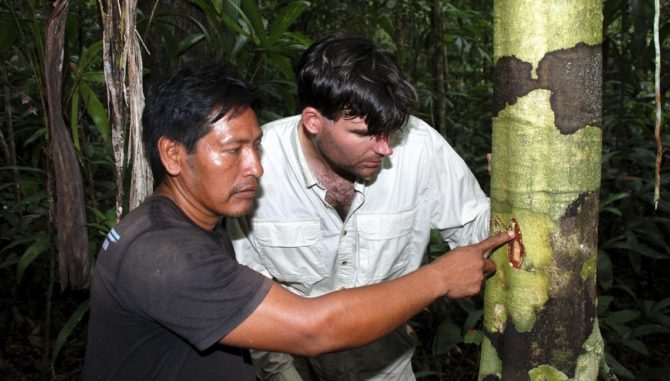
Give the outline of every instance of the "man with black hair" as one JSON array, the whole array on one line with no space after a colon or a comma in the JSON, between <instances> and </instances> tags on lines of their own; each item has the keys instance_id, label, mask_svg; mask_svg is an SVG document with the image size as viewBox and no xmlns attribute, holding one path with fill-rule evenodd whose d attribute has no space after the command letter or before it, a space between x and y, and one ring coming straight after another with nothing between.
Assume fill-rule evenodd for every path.
<instances>
[{"instance_id":1,"label":"man with black hair","mask_svg":"<svg viewBox=\"0 0 670 381\"><path fill-rule=\"evenodd\" d=\"M303 55L296 69L296 76L301 114L263 125L265 175L261 182L262 193L249 217L229 221L229 230L239 261L275 280L299 296L316 297L337 290L374 284L398 278L419 268L428 245L431 229L437 229L452 249L480 241L488 235L489 201L465 163L445 140L431 127L411 114L417 102L417 94L390 54L366 38L342 33L334 33L313 44ZM414 345L405 325L366 347L308 358L293 358L279 353L253 352L261 375L268 380L414 380L411 362ZM447 269L448 276L458 276L460 268Z\"/></svg>"},{"instance_id":2,"label":"man with black hair","mask_svg":"<svg viewBox=\"0 0 670 381\"><path fill-rule=\"evenodd\" d=\"M484 253L510 240L511 234L502 234L444 257L404 277L379 285L336 292L310 299L295 295L269 279L236 261L230 240L222 225L223 217L242 217L250 211L263 170L260 161L262 132L255 117L256 95L247 84L226 70L216 67L199 71L181 70L149 95L143 117L143 139L158 186L153 194L110 231L98 256L91 291L91 306L88 343L83 374L83 380L255 380L255 373L245 347L313 356L322 353L363 345L389 332L438 297L471 295L479 291L485 274L495 271L495 263L484 257ZM455 277L444 275L456 264L464 273Z\"/></svg>"}]
</instances>

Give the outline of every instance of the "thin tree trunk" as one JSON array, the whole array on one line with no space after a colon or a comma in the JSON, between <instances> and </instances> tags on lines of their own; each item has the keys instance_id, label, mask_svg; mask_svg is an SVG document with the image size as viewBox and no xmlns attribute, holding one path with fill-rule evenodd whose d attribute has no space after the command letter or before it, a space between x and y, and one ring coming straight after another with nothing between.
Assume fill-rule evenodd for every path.
<instances>
[{"instance_id":1,"label":"thin tree trunk","mask_svg":"<svg viewBox=\"0 0 670 381\"><path fill-rule=\"evenodd\" d=\"M127 104L129 108L130 123L129 128L129 140L128 144L130 164L132 168L130 186L129 208L132 209L139 205L153 190L153 178L149 164L144 151L142 137L142 123L141 119L144 107L144 101L142 69L143 69L141 52L136 30L136 18L137 0L131 0L126 2L125 16L126 20L125 24L127 29L126 38L126 44L128 51L128 94Z\"/></svg>"},{"instance_id":2,"label":"thin tree trunk","mask_svg":"<svg viewBox=\"0 0 670 381\"><path fill-rule=\"evenodd\" d=\"M57 243L59 259L59 269L61 289L69 285L76 288L87 287L90 280L89 273L88 244L83 183L72 140L67 131L61 111L62 89L62 78L65 23L69 6L68 0L59 0L54 2L54 9L48 23L46 37L45 82L47 91L50 150L51 157L53 161L56 186L56 215Z\"/></svg>"},{"instance_id":3,"label":"thin tree trunk","mask_svg":"<svg viewBox=\"0 0 670 381\"><path fill-rule=\"evenodd\" d=\"M121 6L119 0L107 0L107 11L101 3L100 5L103 23L103 65L109 105L109 113L111 121L112 146L115 160L115 209L117 220L123 215L124 201L124 187L123 189L125 128L127 116L123 101L125 90L125 66L122 61L123 52L121 18Z\"/></svg>"},{"instance_id":4,"label":"thin tree trunk","mask_svg":"<svg viewBox=\"0 0 670 381\"><path fill-rule=\"evenodd\" d=\"M447 133L446 118L446 107L447 109L446 95L447 87L445 78L447 65L445 52L446 48L444 41L444 30L442 6L442 0L433 0L431 13L432 23L433 42L435 51L433 65L435 82L434 87L435 94L434 101L434 107L436 118L434 127L445 137Z\"/></svg>"},{"instance_id":5,"label":"thin tree trunk","mask_svg":"<svg viewBox=\"0 0 670 381\"><path fill-rule=\"evenodd\" d=\"M484 314L485 338L483 343L479 380L579 379L596 381L604 351L596 315L596 276L598 208L602 133L601 126L601 81L602 4L600 0L495 0L494 5L494 98L492 184L491 189L493 232L515 227L521 240L493 253L499 270L486 284Z\"/></svg>"},{"instance_id":6,"label":"thin tree trunk","mask_svg":"<svg viewBox=\"0 0 670 381\"><path fill-rule=\"evenodd\" d=\"M137 0L108 0L106 9L100 4L103 22L103 48L104 70L109 102L112 125L112 142L115 158L116 208L116 215L119 220L124 212L124 174L128 164L132 165L130 197L128 202L130 210L135 207L152 191L153 179L145 156L141 138L141 116L144 105L144 99L142 87L142 63L140 50L135 28ZM126 156L126 139L128 152Z\"/></svg>"}]
</instances>

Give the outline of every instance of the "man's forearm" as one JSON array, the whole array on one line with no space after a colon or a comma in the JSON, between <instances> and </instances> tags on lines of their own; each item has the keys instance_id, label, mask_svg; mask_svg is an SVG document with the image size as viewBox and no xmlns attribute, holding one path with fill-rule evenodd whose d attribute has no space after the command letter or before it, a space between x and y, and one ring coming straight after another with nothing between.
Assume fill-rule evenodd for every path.
<instances>
[{"instance_id":1,"label":"man's forearm","mask_svg":"<svg viewBox=\"0 0 670 381\"><path fill-rule=\"evenodd\" d=\"M484 253L510 240L514 235L502 233L481 243L456 249L414 272L397 279L379 284L358 288L343 290L311 299L303 298L293 294L275 283L259 307L242 323L222 340L224 344L312 356L326 352L364 345L384 335L410 318L437 298L443 296L458 298L474 295L479 292L486 272L495 271L495 264L484 257Z\"/></svg>"}]
</instances>

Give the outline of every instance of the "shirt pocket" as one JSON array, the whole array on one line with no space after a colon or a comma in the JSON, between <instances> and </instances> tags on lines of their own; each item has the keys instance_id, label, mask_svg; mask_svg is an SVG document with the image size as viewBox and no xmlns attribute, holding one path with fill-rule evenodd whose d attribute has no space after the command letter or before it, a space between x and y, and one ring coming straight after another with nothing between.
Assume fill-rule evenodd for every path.
<instances>
[{"instance_id":1,"label":"shirt pocket","mask_svg":"<svg viewBox=\"0 0 670 381\"><path fill-rule=\"evenodd\" d=\"M321 229L320 220L281 221L271 221L256 220L253 227L255 238L259 248L260 260L273 278L277 281L288 285L308 295L314 284L325 278L326 274L326 268L323 256L323 246L321 240Z\"/></svg>"},{"instance_id":2,"label":"shirt pocket","mask_svg":"<svg viewBox=\"0 0 670 381\"><path fill-rule=\"evenodd\" d=\"M377 283L387 279L396 278L404 274L409 260L416 253L412 242L417 213L415 209L409 209L402 212L381 214L359 214L357 218L357 226L360 238L359 243L360 254L359 261L360 265L359 272L359 278L362 284Z\"/></svg>"}]
</instances>

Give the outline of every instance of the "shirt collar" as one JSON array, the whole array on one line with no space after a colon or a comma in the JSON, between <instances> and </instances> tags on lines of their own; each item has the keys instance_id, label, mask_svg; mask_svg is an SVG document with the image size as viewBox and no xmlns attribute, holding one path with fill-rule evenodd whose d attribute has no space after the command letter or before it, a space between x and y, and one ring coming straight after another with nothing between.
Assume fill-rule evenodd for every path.
<instances>
[{"instance_id":1,"label":"shirt collar","mask_svg":"<svg viewBox=\"0 0 670 381\"><path fill-rule=\"evenodd\" d=\"M307 162L303 149L300 142L299 133L299 129L302 123L302 118L299 118L296 126L292 129L291 138L293 152L298 161L298 164L303 176L304 181L307 188L311 188L315 185L321 186L318 182Z\"/></svg>"}]
</instances>

